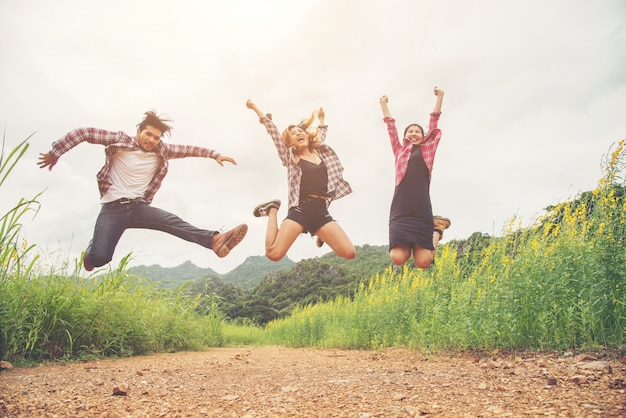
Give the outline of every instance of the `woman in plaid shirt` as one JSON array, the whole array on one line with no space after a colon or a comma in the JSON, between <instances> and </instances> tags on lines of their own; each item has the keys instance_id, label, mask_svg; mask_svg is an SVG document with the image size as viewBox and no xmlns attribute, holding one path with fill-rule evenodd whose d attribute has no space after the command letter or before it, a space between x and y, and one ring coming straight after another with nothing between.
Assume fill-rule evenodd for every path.
<instances>
[{"instance_id":1,"label":"woman in plaid shirt","mask_svg":"<svg viewBox=\"0 0 626 418\"><path fill-rule=\"evenodd\" d=\"M250 99L245 105L255 112L271 137L278 152L279 158L288 171L288 214L279 229L277 215L281 202L277 199L261 204L254 209L253 213L255 217L268 216L265 244L266 255L270 260L277 261L282 259L300 234L308 232L317 236L317 245L321 246L325 241L338 256L352 260L355 256L354 246L344 231L331 216L327 210L331 202L352 192L351 187L342 177L343 168L333 149L324 143L327 127L324 123L325 114L322 108L312 114L310 118L297 125L291 125L285 129L281 135L269 115L262 112ZM315 130L309 129L316 116L319 120L319 127Z\"/></svg>"},{"instance_id":2,"label":"woman in plaid shirt","mask_svg":"<svg viewBox=\"0 0 626 418\"><path fill-rule=\"evenodd\" d=\"M438 216L433 217L429 189L435 153L441 137L441 131L436 127L440 116L444 92L435 86L434 93L437 97L434 109L431 114L427 135L419 124L411 124L404 130L402 143L399 139L394 120L388 108L388 99L386 95L379 99L394 155L396 171L394 196L391 204L389 225L390 255L394 265L403 265L413 255L415 265L422 269L428 268L433 262L436 247L443 236L443 231L449 227L451 223L449 219Z\"/></svg>"},{"instance_id":3,"label":"woman in plaid shirt","mask_svg":"<svg viewBox=\"0 0 626 418\"><path fill-rule=\"evenodd\" d=\"M142 228L162 231L213 250L219 257L225 257L247 234L247 225L242 224L224 233L196 228L173 214L151 206L152 200L168 170L168 159L191 157L213 158L223 167L223 162L236 163L231 157L224 156L213 150L195 146L164 143L160 140L164 134L169 135L171 130L170 121L159 117L152 111L147 111L142 121L137 126L136 136L131 136L123 132L116 132L93 128L77 128L52 144L52 150L40 155L38 165L42 168L52 169L63 154L83 142L105 146L106 161L97 176L101 199L101 210L96 222L93 238L83 256L85 270L90 271L111 261L116 246L124 231L129 228Z\"/></svg>"}]
</instances>

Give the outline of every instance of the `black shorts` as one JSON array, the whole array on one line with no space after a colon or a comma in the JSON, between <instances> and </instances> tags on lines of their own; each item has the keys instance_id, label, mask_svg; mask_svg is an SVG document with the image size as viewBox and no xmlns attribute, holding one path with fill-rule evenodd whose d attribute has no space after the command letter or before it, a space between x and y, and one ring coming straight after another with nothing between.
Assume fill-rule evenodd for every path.
<instances>
[{"instance_id":1,"label":"black shorts","mask_svg":"<svg viewBox=\"0 0 626 418\"><path fill-rule=\"evenodd\" d=\"M304 233L308 232L313 235L323 226L328 223L334 221L327 209L326 201L322 199L310 197L302 197L300 200L299 206L290 208L286 218L298 223L304 228Z\"/></svg>"}]
</instances>

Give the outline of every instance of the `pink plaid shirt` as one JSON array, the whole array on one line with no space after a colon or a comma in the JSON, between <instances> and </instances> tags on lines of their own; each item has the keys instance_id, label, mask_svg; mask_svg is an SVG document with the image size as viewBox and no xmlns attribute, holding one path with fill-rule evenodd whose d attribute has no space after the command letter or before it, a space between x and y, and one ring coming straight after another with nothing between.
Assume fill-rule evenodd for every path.
<instances>
[{"instance_id":1,"label":"pink plaid shirt","mask_svg":"<svg viewBox=\"0 0 626 418\"><path fill-rule=\"evenodd\" d=\"M329 197L326 202L328 208L332 200L338 199L352 192L351 186L342 177L343 168L338 157L332 148L323 142L325 140L327 129L327 125L320 125L318 128L319 137L321 141L317 147L317 151L327 167L328 179L327 189ZM302 170L295 162L292 148L288 148L283 141L281 135L273 122L264 117L259 120L265 127L273 141L283 166L287 167L288 175L288 190L289 208L299 206L300 185L302 174Z\"/></svg>"},{"instance_id":2,"label":"pink plaid shirt","mask_svg":"<svg viewBox=\"0 0 626 418\"><path fill-rule=\"evenodd\" d=\"M396 187L401 181L406 173L411 152L413 145L409 139L405 138L400 143L394 119L390 117L385 117L384 122L386 123L391 144L395 159L396 174L395 181ZM441 130L437 128L437 122L442 112L434 112L430 114L430 119L427 133L421 146L423 158L429 171L429 182L432 175L434 160L437 147L441 138Z\"/></svg>"},{"instance_id":3,"label":"pink plaid shirt","mask_svg":"<svg viewBox=\"0 0 626 418\"><path fill-rule=\"evenodd\" d=\"M50 154L57 158L84 141L94 144L104 145L106 157L105 164L98 173L97 178L101 197L106 193L111 184L108 179L112 155L119 150L138 150L139 146L136 139L123 132L116 132L93 128L79 128L70 132L60 139L54 142ZM159 189L168 170L168 159L192 157L217 158L220 154L213 150L196 146L165 143L161 141L154 151L161 157L161 165L158 171L151 181L144 195L145 202L151 203L156 193Z\"/></svg>"}]
</instances>

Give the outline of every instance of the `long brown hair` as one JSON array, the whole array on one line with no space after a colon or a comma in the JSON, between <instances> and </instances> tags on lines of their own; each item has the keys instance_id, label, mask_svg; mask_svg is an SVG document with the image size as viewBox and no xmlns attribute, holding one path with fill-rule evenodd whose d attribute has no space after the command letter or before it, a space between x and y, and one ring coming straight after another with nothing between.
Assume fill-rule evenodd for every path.
<instances>
[{"instance_id":1,"label":"long brown hair","mask_svg":"<svg viewBox=\"0 0 626 418\"><path fill-rule=\"evenodd\" d=\"M317 128L312 128L311 125L316 118L318 111L316 110L307 118L296 124L289 125L282 133L282 138L283 142L287 147L291 147L291 144L289 142L289 132L291 128L298 127L304 130L308 134L309 142L309 150L313 151L321 141L320 141Z\"/></svg>"}]
</instances>

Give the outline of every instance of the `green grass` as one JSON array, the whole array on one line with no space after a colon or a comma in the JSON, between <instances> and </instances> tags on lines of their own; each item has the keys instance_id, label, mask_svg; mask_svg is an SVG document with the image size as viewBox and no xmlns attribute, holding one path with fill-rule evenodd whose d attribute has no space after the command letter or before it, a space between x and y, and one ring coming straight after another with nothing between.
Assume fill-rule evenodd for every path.
<instances>
[{"instance_id":1,"label":"green grass","mask_svg":"<svg viewBox=\"0 0 626 418\"><path fill-rule=\"evenodd\" d=\"M3 350L5 358L48 359L63 357L118 356L184 350L197 350L222 344L222 316L216 311L201 314L196 311L197 301L184 298L169 291L158 290L137 277L128 274L122 264L117 270L100 272L98 276L85 278L75 275L35 275L28 277L14 275L0 283L3 298L0 320L5 343Z\"/></svg>"}]
</instances>

